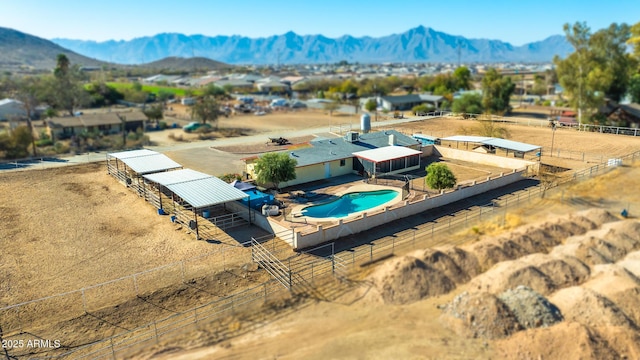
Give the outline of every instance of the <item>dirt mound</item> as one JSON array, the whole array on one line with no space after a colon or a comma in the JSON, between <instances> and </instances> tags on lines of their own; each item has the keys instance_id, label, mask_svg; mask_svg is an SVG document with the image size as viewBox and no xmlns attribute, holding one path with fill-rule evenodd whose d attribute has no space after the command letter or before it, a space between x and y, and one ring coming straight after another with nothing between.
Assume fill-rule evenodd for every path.
<instances>
[{"instance_id":1,"label":"dirt mound","mask_svg":"<svg viewBox=\"0 0 640 360\"><path fill-rule=\"evenodd\" d=\"M395 258L386 262L377 268L370 278L383 299L385 303L398 304L407 304L428 297L440 295L448 293L456 287L455 283L451 280L441 271L433 268L417 258L410 256L402 256L404 257Z\"/></svg>"},{"instance_id":2,"label":"dirt mound","mask_svg":"<svg viewBox=\"0 0 640 360\"><path fill-rule=\"evenodd\" d=\"M558 308L552 304L543 296L530 288L523 286L518 286L517 288L508 290L497 296L511 311L517 319L520 325L524 328L529 328L548 327L558 322L562 321L563 317Z\"/></svg>"},{"instance_id":3,"label":"dirt mound","mask_svg":"<svg viewBox=\"0 0 640 360\"><path fill-rule=\"evenodd\" d=\"M597 228L603 223L618 220L607 211L595 209L573 214L547 221L520 227L496 238L486 238L466 248L470 252L476 255L481 270L486 270L500 261L511 260L533 253L547 253L554 247L563 243L566 238L573 236L580 235Z\"/></svg>"},{"instance_id":4,"label":"dirt mound","mask_svg":"<svg viewBox=\"0 0 640 360\"><path fill-rule=\"evenodd\" d=\"M496 265L488 271L474 278L470 283L470 288L488 292L494 294L498 294L507 290L515 288L521 285L529 287L543 294L548 294L555 289L553 281L536 267L522 262L518 260L513 261L505 261Z\"/></svg>"},{"instance_id":5,"label":"dirt mound","mask_svg":"<svg viewBox=\"0 0 640 360\"><path fill-rule=\"evenodd\" d=\"M636 251L630 253L622 260L617 263L622 266L637 277L640 277L640 251Z\"/></svg>"},{"instance_id":6,"label":"dirt mound","mask_svg":"<svg viewBox=\"0 0 640 360\"><path fill-rule=\"evenodd\" d=\"M640 279L625 268L619 264L614 264L610 265L598 265L594 267L591 279L582 285L585 288L590 289L608 298L630 318L636 325L640 324Z\"/></svg>"},{"instance_id":7,"label":"dirt mound","mask_svg":"<svg viewBox=\"0 0 640 360\"><path fill-rule=\"evenodd\" d=\"M474 254L460 248L456 247L452 247L444 250L445 254L451 258L457 265L460 269L470 277L474 277L480 273L480 266L477 258Z\"/></svg>"},{"instance_id":8,"label":"dirt mound","mask_svg":"<svg viewBox=\"0 0 640 360\"><path fill-rule=\"evenodd\" d=\"M584 211L576 212L575 214L577 218L585 219L599 227L607 223L614 222L619 220L619 218L609 212L609 211L601 209L593 208Z\"/></svg>"},{"instance_id":9,"label":"dirt mound","mask_svg":"<svg viewBox=\"0 0 640 360\"><path fill-rule=\"evenodd\" d=\"M559 308L564 316L566 321L574 321L590 327L597 326L621 326L636 329L636 325L618 306L605 296L599 294L592 290L579 287L571 287L560 290L548 298L549 300Z\"/></svg>"},{"instance_id":10,"label":"dirt mound","mask_svg":"<svg viewBox=\"0 0 640 360\"><path fill-rule=\"evenodd\" d=\"M583 282L590 276L590 268L576 258L568 256L555 256L544 254L532 254L519 259L520 262L534 266L551 279L556 289L577 285Z\"/></svg>"},{"instance_id":11,"label":"dirt mound","mask_svg":"<svg viewBox=\"0 0 640 360\"><path fill-rule=\"evenodd\" d=\"M521 328L515 316L503 302L494 295L486 293L472 293L464 292L454 298L452 302L446 305L441 318L445 325L449 327L462 336L469 336L475 338L481 338L494 339L506 337L514 333Z\"/></svg>"},{"instance_id":12,"label":"dirt mound","mask_svg":"<svg viewBox=\"0 0 640 360\"><path fill-rule=\"evenodd\" d=\"M477 260L480 272L480 273L485 271L501 261L512 260L505 252L502 247L502 244L493 239L487 239L489 240L484 240L470 246L467 250L470 253L474 254Z\"/></svg>"},{"instance_id":13,"label":"dirt mound","mask_svg":"<svg viewBox=\"0 0 640 360\"><path fill-rule=\"evenodd\" d=\"M502 339L495 342L495 350L498 358L518 360L523 359L534 359L599 360L620 359L622 354L610 346L608 342L595 331L581 324L562 322L548 328L532 329L518 333L506 339Z\"/></svg>"},{"instance_id":14,"label":"dirt mound","mask_svg":"<svg viewBox=\"0 0 640 360\"><path fill-rule=\"evenodd\" d=\"M462 284L467 282L470 280L470 276L463 270L462 270L452 258L442 251L434 249L428 249L424 250L419 250L407 255L413 256L421 260L426 264L431 267L442 272L446 276L456 284Z\"/></svg>"}]
</instances>

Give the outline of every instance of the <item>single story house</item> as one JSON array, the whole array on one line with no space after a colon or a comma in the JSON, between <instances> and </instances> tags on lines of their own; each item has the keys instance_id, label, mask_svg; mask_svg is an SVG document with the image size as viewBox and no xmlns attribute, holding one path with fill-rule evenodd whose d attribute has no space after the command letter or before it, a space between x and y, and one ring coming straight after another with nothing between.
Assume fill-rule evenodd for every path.
<instances>
[{"instance_id":1,"label":"single story house","mask_svg":"<svg viewBox=\"0 0 640 360\"><path fill-rule=\"evenodd\" d=\"M615 124L616 126L636 128L640 128L640 104L632 103L630 104L619 104L615 110L608 114L607 119L611 124Z\"/></svg>"},{"instance_id":2,"label":"single story house","mask_svg":"<svg viewBox=\"0 0 640 360\"><path fill-rule=\"evenodd\" d=\"M26 118L27 113L23 107L22 102L12 99L7 98L0 100L0 120L8 120L16 118Z\"/></svg>"},{"instance_id":3,"label":"single story house","mask_svg":"<svg viewBox=\"0 0 640 360\"><path fill-rule=\"evenodd\" d=\"M57 117L49 119L46 122L48 132L51 137L57 139L63 139L86 132L100 132L106 135L120 133L123 131L136 131L140 128L144 129L144 124L147 119L145 115L140 111L131 111L129 112L113 112L93 114L83 114L79 116L69 117Z\"/></svg>"},{"instance_id":4,"label":"single story house","mask_svg":"<svg viewBox=\"0 0 640 360\"><path fill-rule=\"evenodd\" d=\"M414 107L419 105L426 104L433 106L435 109L439 109L445 97L439 95L423 94L409 94L411 95L391 96L385 96L379 97L378 102L379 106L386 110L393 111L411 110Z\"/></svg>"},{"instance_id":5,"label":"single story house","mask_svg":"<svg viewBox=\"0 0 640 360\"><path fill-rule=\"evenodd\" d=\"M290 186L350 174L358 174L369 177L399 173L414 170L420 168L420 144L417 140L393 130L389 130L363 134L355 132L349 132L343 138L325 139L318 139L310 142L311 147L295 150L288 152L289 156L297 161L296 179L280 184L281 187ZM245 170L248 175L255 178L254 166L259 157L255 156L245 159ZM359 153L373 149L380 149L377 154ZM372 160L379 163L373 167L369 164Z\"/></svg>"}]
</instances>

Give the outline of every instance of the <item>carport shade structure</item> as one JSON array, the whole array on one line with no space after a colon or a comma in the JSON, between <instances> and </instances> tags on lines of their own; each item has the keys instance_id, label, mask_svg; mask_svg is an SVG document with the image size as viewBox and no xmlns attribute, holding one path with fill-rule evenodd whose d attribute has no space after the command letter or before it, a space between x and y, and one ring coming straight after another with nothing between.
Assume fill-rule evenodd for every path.
<instances>
[{"instance_id":1,"label":"carport shade structure","mask_svg":"<svg viewBox=\"0 0 640 360\"><path fill-rule=\"evenodd\" d=\"M504 139L488 137L470 136L463 136L459 135L439 139L442 141L447 141L469 143L475 143L493 147L503 149L507 152L512 151L516 154L523 154L541 149L541 146L533 145Z\"/></svg>"},{"instance_id":2,"label":"carport shade structure","mask_svg":"<svg viewBox=\"0 0 640 360\"><path fill-rule=\"evenodd\" d=\"M107 154L107 168L109 174L124 182L129 186L131 178L127 176L127 168L132 172L137 179L142 175L176 169L182 168L182 166L165 155L157 152L145 149L141 149ZM119 163L123 163L122 171Z\"/></svg>"},{"instance_id":3,"label":"carport shade structure","mask_svg":"<svg viewBox=\"0 0 640 360\"><path fill-rule=\"evenodd\" d=\"M354 152L353 155L362 162L364 170L368 172L374 177L378 174L393 173L401 172L404 170L409 170L420 167L420 156L422 152L417 150L401 146L388 146L364 151Z\"/></svg>"},{"instance_id":4,"label":"carport shade structure","mask_svg":"<svg viewBox=\"0 0 640 360\"><path fill-rule=\"evenodd\" d=\"M206 174L190 169L184 169L167 172L144 175L145 179L159 185L159 191L163 187L182 199L192 207L194 216L196 236L199 240L198 222L197 217L198 209L205 208L228 202L239 200L249 196L249 195L242 191L214 176Z\"/></svg>"}]
</instances>

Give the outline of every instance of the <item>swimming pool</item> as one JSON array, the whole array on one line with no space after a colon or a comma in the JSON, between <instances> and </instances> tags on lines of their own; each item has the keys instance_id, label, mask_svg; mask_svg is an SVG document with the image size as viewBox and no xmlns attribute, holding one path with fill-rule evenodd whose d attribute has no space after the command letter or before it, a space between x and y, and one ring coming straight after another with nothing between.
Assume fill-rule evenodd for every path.
<instances>
[{"instance_id":1,"label":"swimming pool","mask_svg":"<svg viewBox=\"0 0 640 360\"><path fill-rule=\"evenodd\" d=\"M367 210L383 204L393 199L398 195L398 191L392 190L379 190L375 191L357 192L348 193L335 200L327 203L305 207L300 211L304 216L316 218L326 218L330 217L337 218L345 217L356 212Z\"/></svg>"}]
</instances>

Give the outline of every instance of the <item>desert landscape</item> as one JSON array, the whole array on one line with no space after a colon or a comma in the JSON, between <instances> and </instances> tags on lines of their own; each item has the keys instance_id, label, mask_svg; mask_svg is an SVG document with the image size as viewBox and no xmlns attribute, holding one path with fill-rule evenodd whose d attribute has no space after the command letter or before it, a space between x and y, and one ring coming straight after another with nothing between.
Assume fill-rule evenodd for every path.
<instances>
[{"instance_id":1,"label":"desert landscape","mask_svg":"<svg viewBox=\"0 0 640 360\"><path fill-rule=\"evenodd\" d=\"M629 297L637 287L636 243L632 242L634 218L618 222L620 209L628 207L632 218L640 205L640 193L619 190L638 188L639 166L621 166L597 178L565 187L510 214L509 227L489 220L439 236L442 243L452 239L465 245L398 254L380 266L370 265L353 275L352 282L327 285L333 295L322 301L305 298L288 299L280 290L261 308L250 307L252 317L239 308L227 327L231 334L247 334L229 338L220 334L220 323L199 323L197 333L187 332L163 341L152 348L140 348L119 356L146 358L260 358L339 357L492 358L553 357L562 347L544 349L544 339L554 336L582 336L594 348L589 354L607 352L634 357L633 335L614 342L613 334L635 334L638 320ZM189 231L157 214L156 209L107 175L104 162L61 168L0 173L0 189L5 195L0 215L4 224L0 234L5 250L0 261L0 307L27 304L2 311L2 336L5 340L29 337L61 340L62 350L12 350L11 356L29 357L58 354L112 336L267 283L271 276L251 261L251 250L239 245L239 240L218 230L215 241L197 241ZM559 129L555 135L555 148L611 158L640 150L637 138ZM462 128L473 128L473 121L442 118L395 125L399 131L454 135ZM576 294L590 293L592 306L606 305L609 312L625 312L626 316L613 319L570 313ZM513 139L546 146L551 145L549 128L506 124ZM207 152L232 158L266 150L263 143L205 149L193 165L207 162ZM547 303L555 304L563 320L554 312L544 313L539 324L538 318L526 320L506 298L523 298L544 310ZM297 130L320 124L328 114L301 111L282 121ZM602 285L612 276L621 279L620 294L603 291ZM601 252L604 241L616 241L597 261L587 257L592 251ZM478 302L488 304L487 313L475 313L465 305ZM291 137L301 144L309 140L307 136ZM618 239L610 240L610 233L626 234ZM588 210L595 203L600 209ZM323 320L322 328L313 325Z\"/></svg>"}]
</instances>

